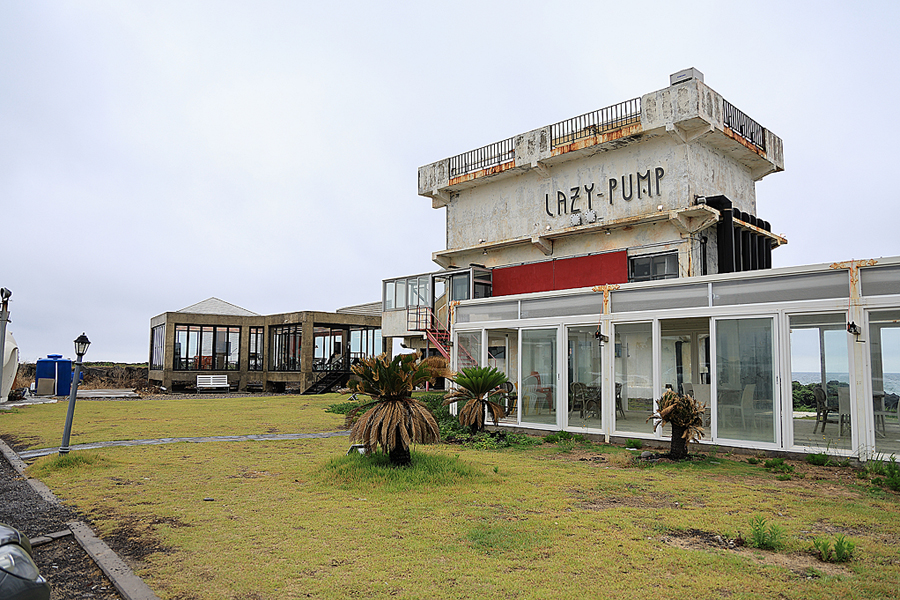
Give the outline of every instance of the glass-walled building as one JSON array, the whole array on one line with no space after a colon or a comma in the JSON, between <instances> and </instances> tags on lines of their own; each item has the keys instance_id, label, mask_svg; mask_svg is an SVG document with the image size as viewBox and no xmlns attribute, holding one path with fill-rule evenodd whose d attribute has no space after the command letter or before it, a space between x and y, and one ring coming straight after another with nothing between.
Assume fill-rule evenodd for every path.
<instances>
[{"instance_id":1,"label":"glass-walled building","mask_svg":"<svg viewBox=\"0 0 900 600\"><path fill-rule=\"evenodd\" d=\"M382 353L380 302L340 309L334 313L306 311L273 315L260 315L215 298L210 299L178 311L165 313L151 319L150 381L166 388L194 386L198 375L226 374L231 387L243 390L252 387L282 392L286 387L297 387L305 393L323 393L344 385L349 377L352 364L365 357Z\"/></svg>"},{"instance_id":2,"label":"glass-walled building","mask_svg":"<svg viewBox=\"0 0 900 600\"><path fill-rule=\"evenodd\" d=\"M551 431L560 430L600 435L607 439L667 440L669 433L647 421L666 388L690 394L706 405L704 443L752 449L834 453L862 458L900 454L900 257L869 261L678 279L469 300L458 303L452 328L453 366L488 365L502 369L516 385L517 400L508 407L503 426Z\"/></svg>"}]
</instances>

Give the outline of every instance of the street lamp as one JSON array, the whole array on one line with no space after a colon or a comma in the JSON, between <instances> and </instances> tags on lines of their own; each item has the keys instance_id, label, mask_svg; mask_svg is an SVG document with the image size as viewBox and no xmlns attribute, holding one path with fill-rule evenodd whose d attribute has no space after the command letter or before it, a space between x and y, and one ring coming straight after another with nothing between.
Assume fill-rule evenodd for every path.
<instances>
[{"instance_id":1,"label":"street lamp","mask_svg":"<svg viewBox=\"0 0 900 600\"><path fill-rule=\"evenodd\" d=\"M68 403L66 420L63 435L62 443L59 449L59 455L66 455L69 451L69 442L74 414L75 404L82 363L82 358L90 345L90 341L83 332L79 337L74 340L76 356L77 356L71 389Z\"/></svg>"},{"instance_id":2,"label":"street lamp","mask_svg":"<svg viewBox=\"0 0 900 600\"><path fill-rule=\"evenodd\" d=\"M12 292L6 288L0 288L0 315L0 402L4 402L8 399L3 395L2 387L5 356L6 331L9 320L8 302Z\"/></svg>"}]
</instances>

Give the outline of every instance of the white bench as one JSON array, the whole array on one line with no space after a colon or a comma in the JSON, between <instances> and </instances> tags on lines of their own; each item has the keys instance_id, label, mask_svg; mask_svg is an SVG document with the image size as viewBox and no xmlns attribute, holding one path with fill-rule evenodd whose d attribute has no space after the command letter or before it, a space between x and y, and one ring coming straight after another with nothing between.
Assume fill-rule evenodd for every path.
<instances>
[{"instance_id":1,"label":"white bench","mask_svg":"<svg viewBox=\"0 0 900 600\"><path fill-rule=\"evenodd\" d=\"M198 391L220 389L230 389L227 375L197 375L196 387Z\"/></svg>"}]
</instances>

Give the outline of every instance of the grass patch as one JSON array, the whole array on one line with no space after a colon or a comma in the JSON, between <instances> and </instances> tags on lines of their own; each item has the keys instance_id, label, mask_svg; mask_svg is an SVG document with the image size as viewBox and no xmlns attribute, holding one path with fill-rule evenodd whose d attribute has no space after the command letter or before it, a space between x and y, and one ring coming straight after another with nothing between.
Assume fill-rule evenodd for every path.
<instances>
[{"instance_id":1,"label":"grass patch","mask_svg":"<svg viewBox=\"0 0 900 600\"><path fill-rule=\"evenodd\" d=\"M347 398L338 394L326 394L318 396L259 396L232 398L159 399L115 402L79 399L76 406L70 443L74 445L101 441L210 436L339 431L344 429L344 417L326 412L326 408L337 400ZM67 402L28 406L14 414L0 413L0 435L7 439L15 439L29 449L59 446L66 416Z\"/></svg>"},{"instance_id":2,"label":"grass patch","mask_svg":"<svg viewBox=\"0 0 900 600\"><path fill-rule=\"evenodd\" d=\"M602 593L625 598L653 596L804 598L894 597L900 574L895 541L900 538L900 495L853 477L852 482L798 480L780 484L761 467L730 459L658 463L643 469L629 468L633 451L595 444L581 456L560 454L558 444L512 446L486 452L459 443L417 447L412 468L378 467L377 457L345 456L350 441L344 436L318 439L192 443L106 448L90 451L105 461L40 471L39 477L67 504L85 516L108 543L126 536L141 550L138 573L162 598L427 598L587 598ZM74 426L99 438L148 430L138 437L163 437L187 430L231 434L252 430L302 431L308 423L340 424L342 416L324 412L340 395L278 400L274 409L269 403L229 405L237 414L216 412L223 399L205 399L173 407L181 420L168 433L158 401L78 403ZM825 575L808 579L776 565L787 553L734 552L674 547L664 540L668 532L710 531L729 539L749 532L748 522L757 514L778 522L787 551L804 554ZM851 536L857 548L849 570L811 560L812 538L834 539L839 531ZM29 427L13 426L0 414L0 429L49 439L58 436L63 422L44 417L57 414L30 407L14 417L30 416ZM114 430L104 420L110 411L123 422ZM80 410L94 403L103 411Z\"/></svg>"},{"instance_id":3,"label":"grass patch","mask_svg":"<svg viewBox=\"0 0 900 600\"><path fill-rule=\"evenodd\" d=\"M392 492L415 490L428 490L434 487L452 485L481 480L484 476L480 470L456 457L451 457L414 450L411 452L412 464L406 467L397 467L390 465L389 458L385 453L377 452L366 455L353 453L330 460L325 466L326 481L335 481L343 486L357 488L361 487L370 489L375 487Z\"/></svg>"},{"instance_id":4,"label":"grass patch","mask_svg":"<svg viewBox=\"0 0 900 600\"><path fill-rule=\"evenodd\" d=\"M490 523L479 523L467 531L467 538L474 548L488 555L502 553L523 553L531 551L545 542L545 538L542 534L531 529L525 524L518 522L499 521Z\"/></svg>"},{"instance_id":5,"label":"grass patch","mask_svg":"<svg viewBox=\"0 0 900 600\"><path fill-rule=\"evenodd\" d=\"M59 471L82 469L94 467L106 467L115 464L110 459L96 451L73 451L63 455L55 454L41 458L28 468L29 475L36 478L45 477Z\"/></svg>"}]
</instances>

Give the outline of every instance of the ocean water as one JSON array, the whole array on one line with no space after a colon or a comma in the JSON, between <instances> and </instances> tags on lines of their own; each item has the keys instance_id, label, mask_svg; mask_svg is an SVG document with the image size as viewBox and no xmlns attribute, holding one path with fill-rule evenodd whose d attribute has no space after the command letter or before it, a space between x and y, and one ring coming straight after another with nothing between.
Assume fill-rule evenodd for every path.
<instances>
[{"instance_id":1,"label":"ocean water","mask_svg":"<svg viewBox=\"0 0 900 600\"><path fill-rule=\"evenodd\" d=\"M900 394L900 373L884 373L884 389L886 393ZM792 372L792 381L797 381L803 385L814 383L818 383L822 380L820 372ZM842 382L849 383L849 374L845 372L843 373L827 373L828 380L836 380Z\"/></svg>"}]
</instances>

